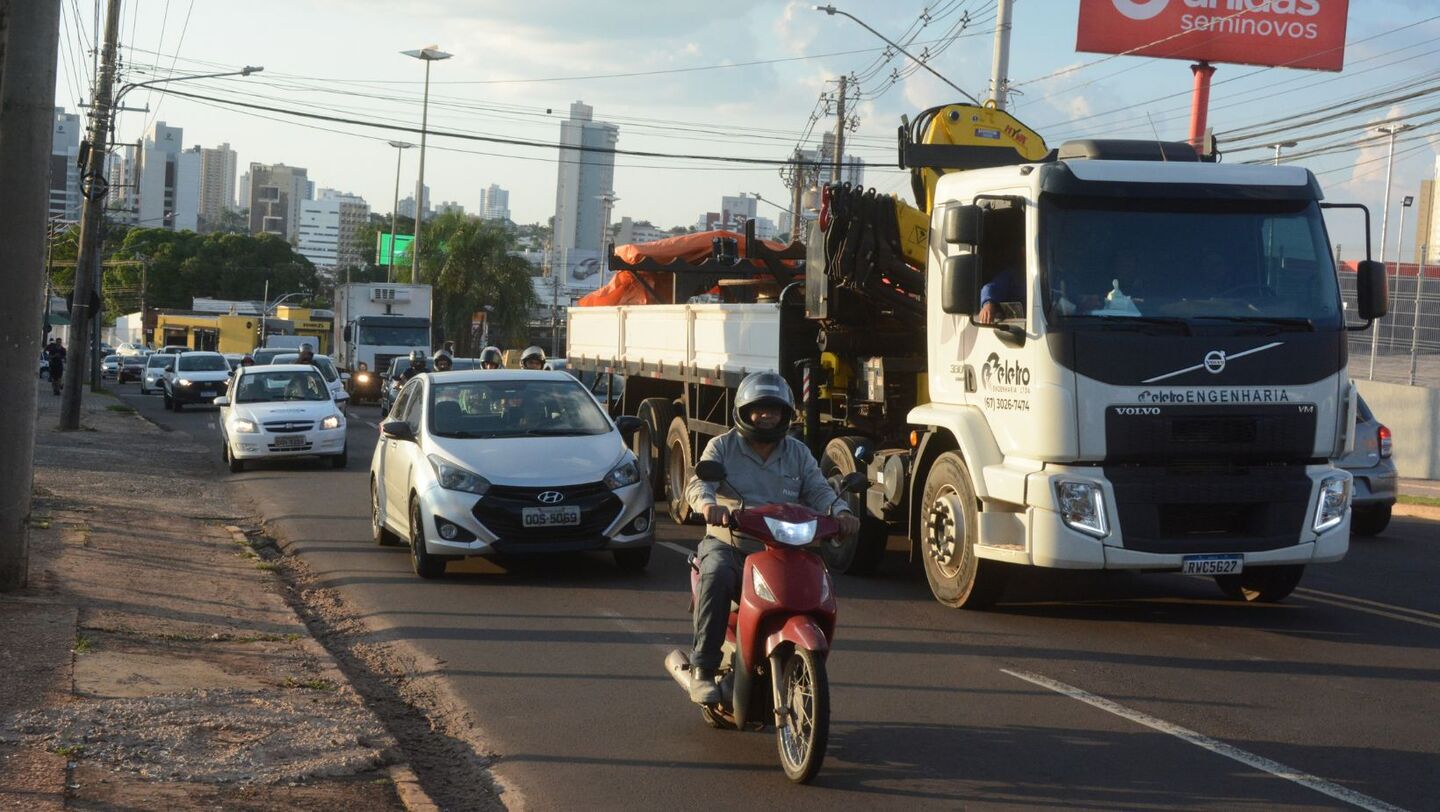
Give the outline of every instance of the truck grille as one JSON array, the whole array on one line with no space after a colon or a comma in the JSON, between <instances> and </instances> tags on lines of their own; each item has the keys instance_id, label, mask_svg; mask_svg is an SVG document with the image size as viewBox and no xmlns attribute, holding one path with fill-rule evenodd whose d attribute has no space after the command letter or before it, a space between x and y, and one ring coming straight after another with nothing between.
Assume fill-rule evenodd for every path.
<instances>
[{"instance_id":1,"label":"truck grille","mask_svg":"<svg viewBox=\"0 0 1440 812\"><path fill-rule=\"evenodd\" d=\"M1170 463L1177 461L1274 461L1297 462L1312 459L1316 433L1316 414L1313 404L1255 405L1221 411L1205 406L1110 407L1106 412L1106 461Z\"/></svg>"},{"instance_id":2,"label":"truck grille","mask_svg":"<svg viewBox=\"0 0 1440 812\"><path fill-rule=\"evenodd\" d=\"M1113 487L1123 543L1126 549L1162 553L1252 552L1289 546L1300 542L1310 507L1311 482L1303 465L1239 466L1190 464L1161 466L1129 465L1106 466L1104 470Z\"/></svg>"},{"instance_id":3,"label":"truck grille","mask_svg":"<svg viewBox=\"0 0 1440 812\"><path fill-rule=\"evenodd\" d=\"M377 374L387 374L394 359L399 356L392 354L376 354L375 361L371 371Z\"/></svg>"}]
</instances>

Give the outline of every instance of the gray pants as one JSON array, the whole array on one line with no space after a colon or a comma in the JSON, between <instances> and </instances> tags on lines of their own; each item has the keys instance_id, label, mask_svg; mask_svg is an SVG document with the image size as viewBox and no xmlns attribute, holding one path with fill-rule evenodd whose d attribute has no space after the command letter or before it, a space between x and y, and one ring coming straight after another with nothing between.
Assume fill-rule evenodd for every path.
<instances>
[{"instance_id":1,"label":"gray pants","mask_svg":"<svg viewBox=\"0 0 1440 812\"><path fill-rule=\"evenodd\" d=\"M699 579L694 616L694 646L691 661L693 667L714 672L722 661L722 648L726 638L731 603L738 601L741 591L745 553L730 544L707 535L699 544L697 552Z\"/></svg>"}]
</instances>

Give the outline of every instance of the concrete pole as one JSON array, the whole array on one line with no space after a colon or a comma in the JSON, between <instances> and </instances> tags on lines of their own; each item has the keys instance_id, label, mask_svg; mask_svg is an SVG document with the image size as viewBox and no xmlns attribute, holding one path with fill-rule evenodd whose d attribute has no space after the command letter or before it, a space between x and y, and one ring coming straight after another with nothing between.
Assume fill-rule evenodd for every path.
<instances>
[{"instance_id":1,"label":"concrete pole","mask_svg":"<svg viewBox=\"0 0 1440 812\"><path fill-rule=\"evenodd\" d=\"M424 210L424 188L425 156L428 122L428 94L430 83L431 59L425 59L425 79L422 103L422 123L419 158L419 165L415 198L415 222L412 252L411 284L420 283L420 259L421 235Z\"/></svg>"},{"instance_id":2,"label":"concrete pole","mask_svg":"<svg viewBox=\"0 0 1440 812\"><path fill-rule=\"evenodd\" d=\"M843 75L839 79L839 89L837 97L837 118L835 132L835 151L833 163L833 174L832 183L839 185L843 180L844 150L844 137L846 113L845 106L847 90L847 76Z\"/></svg>"},{"instance_id":3,"label":"concrete pole","mask_svg":"<svg viewBox=\"0 0 1440 812\"><path fill-rule=\"evenodd\" d=\"M54 119L54 101L61 8L60 0L0 0L0 135L0 256L0 274L6 294L0 301L0 378L17 396L10 419L0 422L0 592L24 588L28 575L28 538L33 478L34 427L32 398L36 381L36 363L41 343L41 299L49 273L38 273L46 259L49 159Z\"/></svg>"},{"instance_id":4,"label":"concrete pole","mask_svg":"<svg viewBox=\"0 0 1440 812\"><path fill-rule=\"evenodd\" d=\"M1387 171L1385 189L1385 197L1382 210L1382 232L1380 241L1381 253L1380 260L1383 266L1386 261L1386 252L1388 233L1388 221L1391 193L1391 184L1393 176L1393 160L1396 135L1411 125L1395 124L1377 128L1379 132L1389 134L1389 151L1387 161ZM1379 330L1377 325L1372 331L1372 340L1370 353L1368 378L1373 380L1375 363L1378 346Z\"/></svg>"},{"instance_id":5,"label":"concrete pole","mask_svg":"<svg viewBox=\"0 0 1440 812\"><path fill-rule=\"evenodd\" d=\"M97 76L89 134L90 149L81 188L86 191L83 203L69 333L68 363L65 370L60 419L61 430L80 429L81 387L86 377L90 320L98 315L90 311L99 272L107 180L105 163L112 112L112 90L115 72L120 13L120 0L109 0L101 67Z\"/></svg>"},{"instance_id":6,"label":"concrete pole","mask_svg":"<svg viewBox=\"0 0 1440 812\"><path fill-rule=\"evenodd\" d=\"M790 238L792 242L801 240L805 235L801 209L805 184L808 174L800 158L800 151L796 149L792 163L791 210L792 218Z\"/></svg>"},{"instance_id":7,"label":"concrete pole","mask_svg":"<svg viewBox=\"0 0 1440 812\"><path fill-rule=\"evenodd\" d=\"M1412 387L1416 384L1417 367L1418 321L1422 298L1423 283L1428 250L1428 244L1421 247L1418 268L1414 306L1414 319L1412 325L1412 337L1410 351L1409 383Z\"/></svg>"},{"instance_id":8,"label":"concrete pole","mask_svg":"<svg viewBox=\"0 0 1440 812\"><path fill-rule=\"evenodd\" d=\"M992 72L990 92L989 96L996 109L1005 110L1007 101L1009 45L1011 26L1010 20L1012 0L998 0L994 44L992 58Z\"/></svg>"}]
</instances>

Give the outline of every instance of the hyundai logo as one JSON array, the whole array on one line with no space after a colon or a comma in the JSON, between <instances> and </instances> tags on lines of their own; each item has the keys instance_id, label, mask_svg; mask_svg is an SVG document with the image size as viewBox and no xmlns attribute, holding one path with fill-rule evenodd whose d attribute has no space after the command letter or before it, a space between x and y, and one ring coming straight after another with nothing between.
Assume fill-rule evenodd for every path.
<instances>
[{"instance_id":1,"label":"hyundai logo","mask_svg":"<svg viewBox=\"0 0 1440 812\"><path fill-rule=\"evenodd\" d=\"M563 501L565 497L562 492L552 490L543 492L537 495L537 500L546 504L555 504Z\"/></svg>"}]
</instances>

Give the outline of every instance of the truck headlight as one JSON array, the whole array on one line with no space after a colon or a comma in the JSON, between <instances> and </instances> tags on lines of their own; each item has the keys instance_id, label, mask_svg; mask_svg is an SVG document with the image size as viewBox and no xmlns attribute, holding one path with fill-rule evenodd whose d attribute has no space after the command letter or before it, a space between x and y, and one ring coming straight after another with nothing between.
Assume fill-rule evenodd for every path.
<instances>
[{"instance_id":1,"label":"truck headlight","mask_svg":"<svg viewBox=\"0 0 1440 812\"><path fill-rule=\"evenodd\" d=\"M1063 481L1056 481L1055 491L1060 513L1064 524L1073 529L1098 538L1103 538L1109 534L1102 487L1095 483L1084 481Z\"/></svg>"},{"instance_id":2,"label":"truck headlight","mask_svg":"<svg viewBox=\"0 0 1440 812\"><path fill-rule=\"evenodd\" d=\"M337 415L332 415L323 419L320 424L320 428L324 430L337 429L342 425L341 418Z\"/></svg>"},{"instance_id":3,"label":"truck headlight","mask_svg":"<svg viewBox=\"0 0 1440 812\"><path fill-rule=\"evenodd\" d=\"M1341 473L1325 478L1321 483L1313 525L1313 530L1318 533L1334 527L1342 521L1349 503L1351 479Z\"/></svg>"},{"instance_id":4,"label":"truck headlight","mask_svg":"<svg viewBox=\"0 0 1440 812\"><path fill-rule=\"evenodd\" d=\"M626 460L609 472L603 480L604 484L612 490L632 485L639 481L638 469L634 460Z\"/></svg>"},{"instance_id":5,"label":"truck headlight","mask_svg":"<svg viewBox=\"0 0 1440 812\"><path fill-rule=\"evenodd\" d=\"M469 492L482 497L488 491L491 483L483 477L433 454L427 457L435 472L439 484L445 489Z\"/></svg>"},{"instance_id":6,"label":"truck headlight","mask_svg":"<svg viewBox=\"0 0 1440 812\"><path fill-rule=\"evenodd\" d=\"M235 420L232 424L234 431L238 433L258 433L258 427L255 421L248 419L241 418Z\"/></svg>"}]
</instances>

